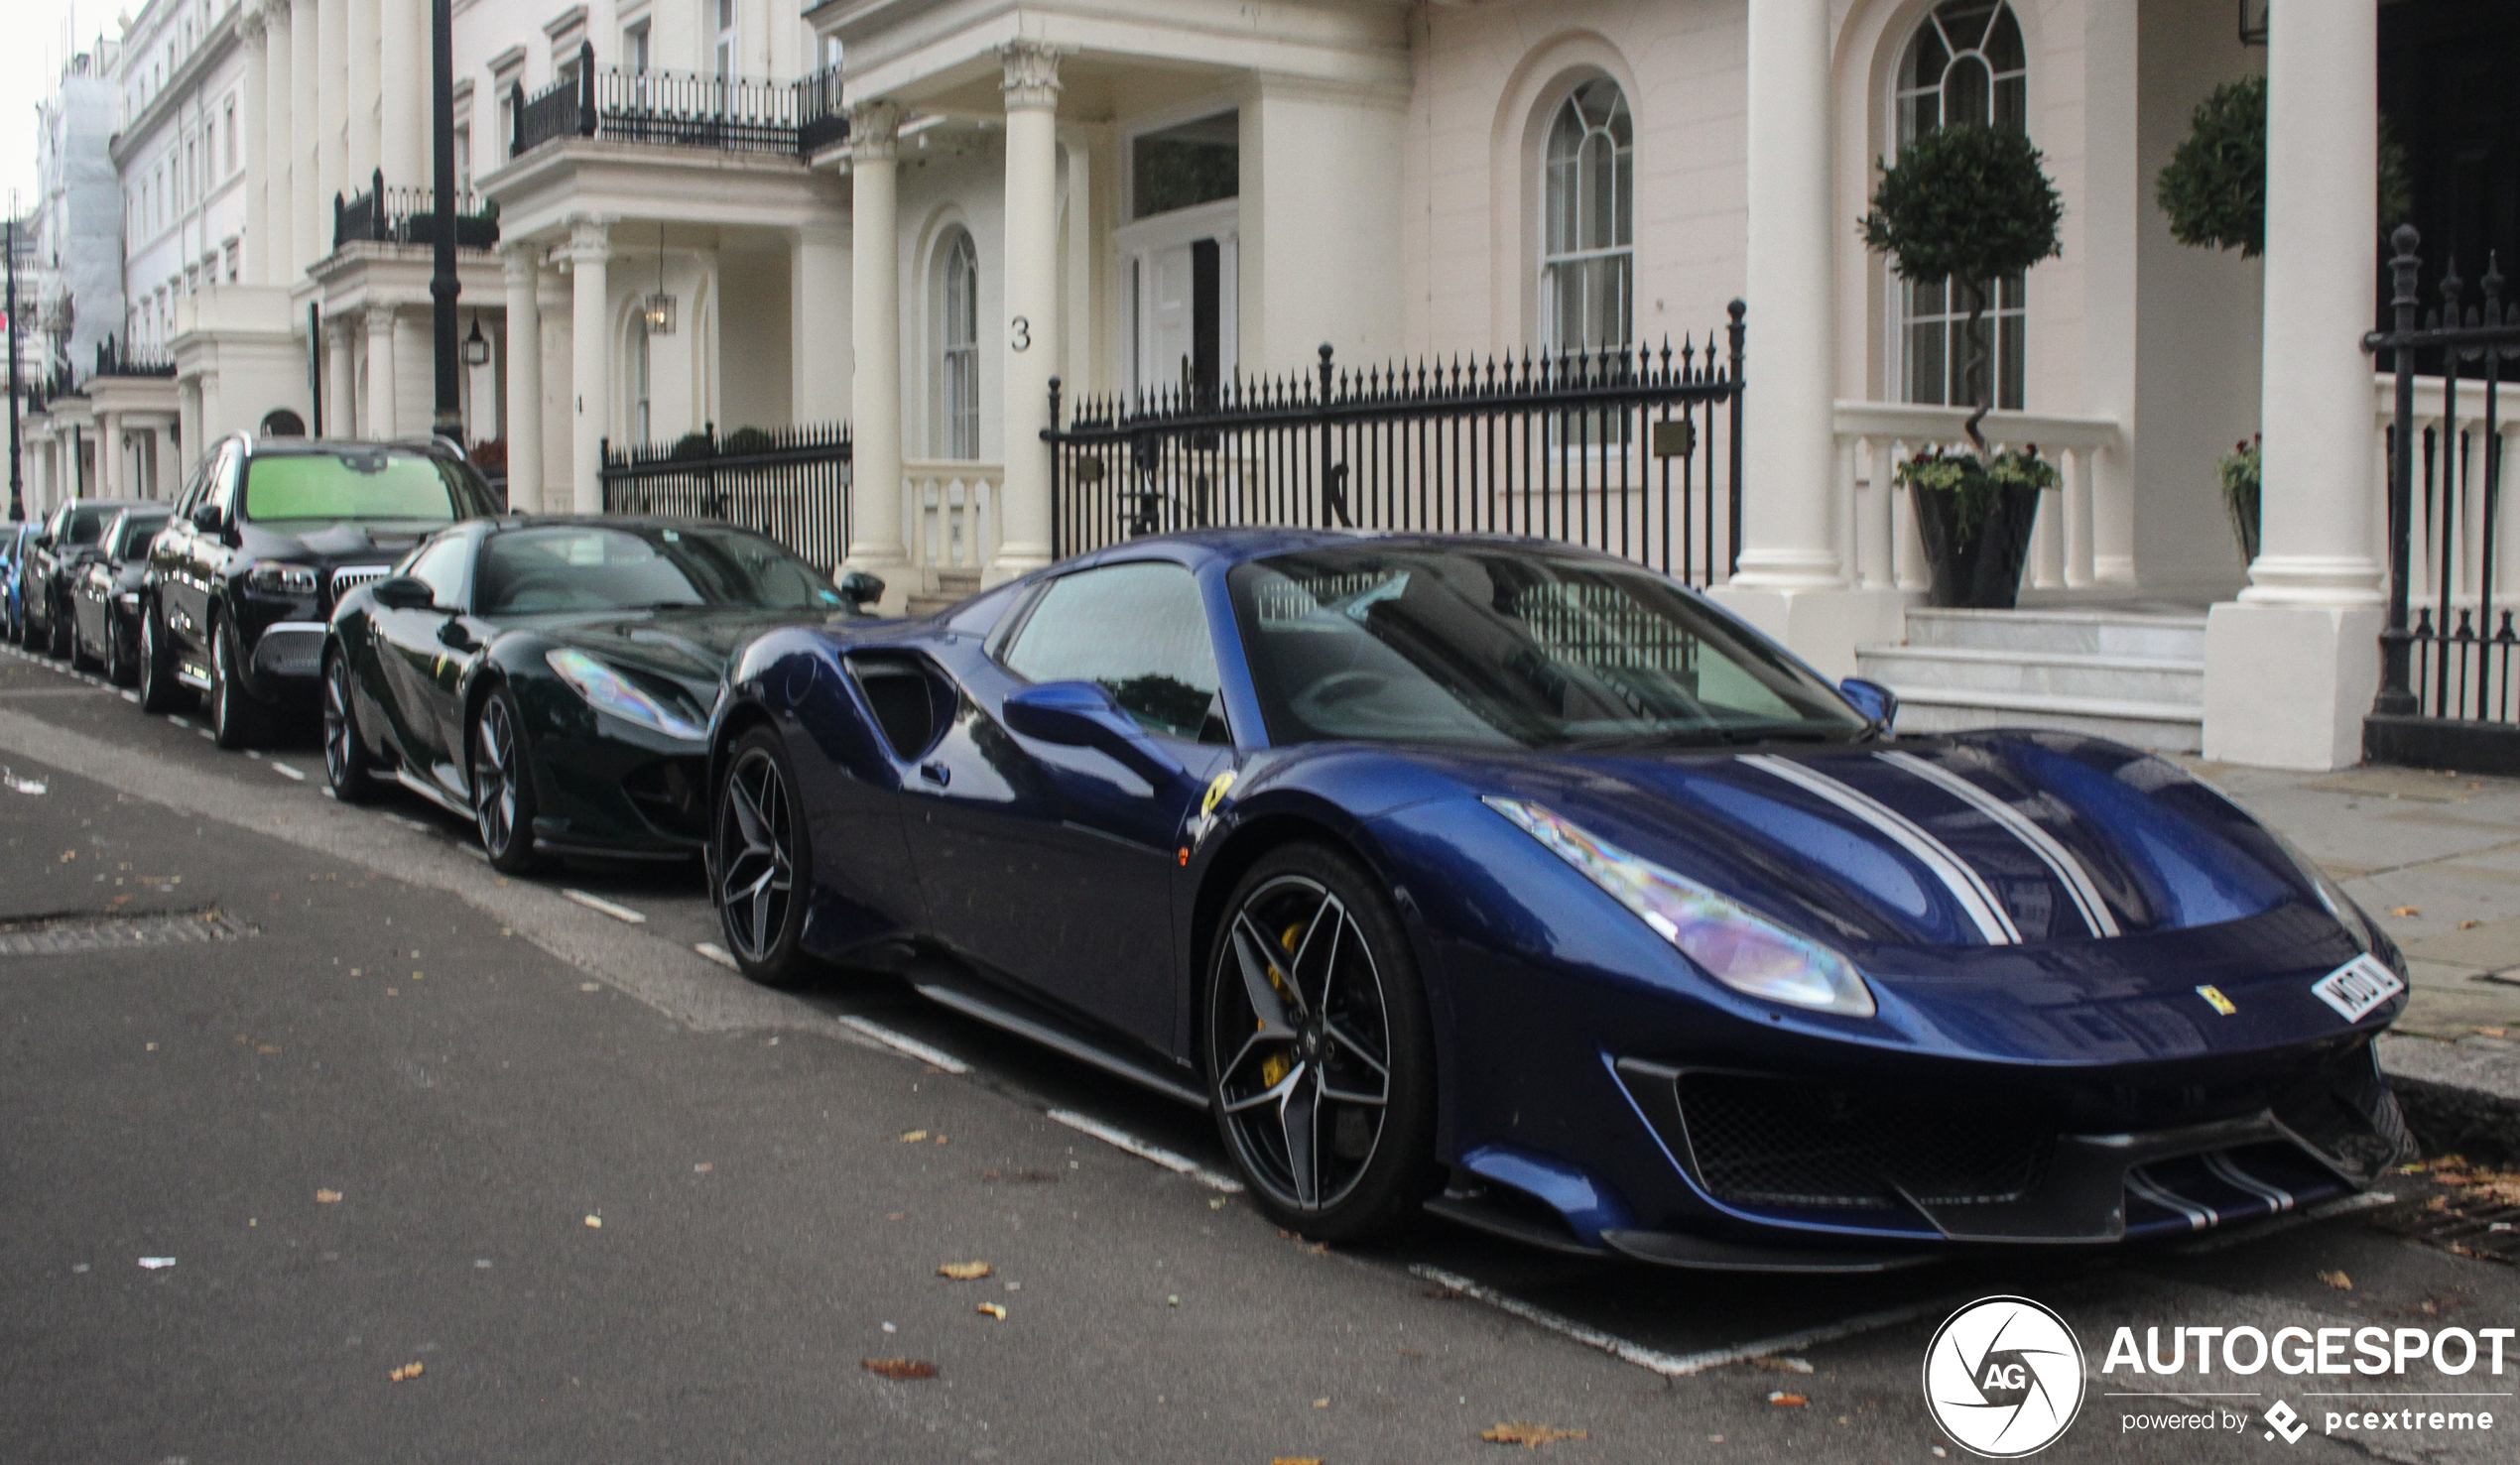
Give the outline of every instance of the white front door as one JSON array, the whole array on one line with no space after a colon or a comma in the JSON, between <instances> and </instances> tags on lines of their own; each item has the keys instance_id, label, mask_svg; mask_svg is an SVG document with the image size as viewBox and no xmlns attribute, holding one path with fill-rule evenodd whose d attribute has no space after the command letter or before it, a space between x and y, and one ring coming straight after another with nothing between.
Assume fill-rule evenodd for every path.
<instances>
[{"instance_id":1,"label":"white front door","mask_svg":"<svg viewBox=\"0 0 2520 1465\"><path fill-rule=\"evenodd\" d=\"M1216 381L1230 378L1238 361L1238 201L1225 200L1144 220L1114 231L1123 262L1123 338L1130 346L1123 367L1124 386L1134 394L1179 390L1192 379L1204 345Z\"/></svg>"}]
</instances>

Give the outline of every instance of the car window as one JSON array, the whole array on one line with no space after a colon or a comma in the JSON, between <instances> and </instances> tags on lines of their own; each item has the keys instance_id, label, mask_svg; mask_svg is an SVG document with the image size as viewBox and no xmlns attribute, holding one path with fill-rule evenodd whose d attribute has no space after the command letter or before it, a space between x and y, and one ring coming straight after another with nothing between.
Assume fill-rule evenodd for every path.
<instances>
[{"instance_id":1,"label":"car window","mask_svg":"<svg viewBox=\"0 0 2520 1465\"><path fill-rule=\"evenodd\" d=\"M116 559L137 557L145 552L151 541L167 522L165 514L126 515L116 533L110 553Z\"/></svg>"},{"instance_id":2,"label":"car window","mask_svg":"<svg viewBox=\"0 0 2520 1465\"><path fill-rule=\"evenodd\" d=\"M232 521L234 510L237 451L231 444L220 448L205 475L202 503L216 507L221 523Z\"/></svg>"},{"instance_id":3,"label":"car window","mask_svg":"<svg viewBox=\"0 0 2520 1465\"><path fill-rule=\"evenodd\" d=\"M1220 743L1230 741L1217 694L1219 679L1206 615L1192 571L1170 562L1132 562L1071 573L1050 584L1002 657L1009 669L1035 682L1085 680L1101 684L1123 708L1151 730L1187 739Z\"/></svg>"},{"instance_id":4,"label":"car window","mask_svg":"<svg viewBox=\"0 0 2520 1465\"><path fill-rule=\"evenodd\" d=\"M377 449L331 453L277 453L255 456L247 469L243 517L250 522L301 521L390 521L442 523L492 512L456 467L421 453Z\"/></svg>"},{"instance_id":5,"label":"car window","mask_svg":"<svg viewBox=\"0 0 2520 1465\"><path fill-rule=\"evenodd\" d=\"M493 535L482 555L480 613L485 615L700 606L743 606L775 609L841 610L841 598L820 570L765 537L729 528L642 525L637 526L552 525L503 530Z\"/></svg>"},{"instance_id":6,"label":"car window","mask_svg":"<svg viewBox=\"0 0 2520 1465\"><path fill-rule=\"evenodd\" d=\"M464 593L468 582L472 544L468 535L450 534L420 547L403 572L430 585L435 605L441 608L461 608L465 603Z\"/></svg>"},{"instance_id":7,"label":"car window","mask_svg":"<svg viewBox=\"0 0 2520 1465\"><path fill-rule=\"evenodd\" d=\"M78 508L71 513L64 528L63 543L73 546L99 545L108 524L118 511L108 508Z\"/></svg>"}]
</instances>

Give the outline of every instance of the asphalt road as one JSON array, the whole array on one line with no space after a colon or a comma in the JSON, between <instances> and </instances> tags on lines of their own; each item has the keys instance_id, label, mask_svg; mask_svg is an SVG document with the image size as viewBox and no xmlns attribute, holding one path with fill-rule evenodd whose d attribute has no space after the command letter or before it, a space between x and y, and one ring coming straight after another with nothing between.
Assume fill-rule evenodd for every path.
<instances>
[{"instance_id":1,"label":"asphalt road","mask_svg":"<svg viewBox=\"0 0 2520 1465\"><path fill-rule=\"evenodd\" d=\"M1567 1461L1965 1459L1926 1412L1919 1368L1937 1323L1968 1298L2018 1292L2056 1307L2080 1336L2091 1375L2080 1419L2044 1458L2511 1460L2520 1346L2502 1373L2331 1379L2098 1373L2117 1326L2511 1326L2520 1321L2515 1272L2375 1229L2368 1210L2099 1262L2027 1258L1854 1281L1684 1274L1548 1257L1438 1225L1394 1251L1325 1251L1280 1232L1213 1178L1226 1167L1205 1120L860 976L790 996L756 990L694 948L716 934L694 871L574 866L526 882L496 877L458 823L414 800L352 810L326 798L312 738L253 758L218 753L189 720L148 717L114 690L14 653L0 656L0 1459L53 1462L915 1460L1436 1461L1506 1458L1479 1431L1513 1420L1586 1432L1541 1451ZM2322 1433L2317 1390L2485 1394L2502 1431ZM2253 1410L2286 1397L2315 1426L2296 1446L2248 1428L2128 1434L2126 1413L2214 1404L2105 1397L2145 1391ZM8 955L35 917L50 931L196 938ZM934 1364L935 1378L895 1381L861 1365L894 1358ZM1171 1167L1114 1146L1079 1124L1170 1154ZM974 1260L991 1275L953 1282L938 1266Z\"/></svg>"}]
</instances>

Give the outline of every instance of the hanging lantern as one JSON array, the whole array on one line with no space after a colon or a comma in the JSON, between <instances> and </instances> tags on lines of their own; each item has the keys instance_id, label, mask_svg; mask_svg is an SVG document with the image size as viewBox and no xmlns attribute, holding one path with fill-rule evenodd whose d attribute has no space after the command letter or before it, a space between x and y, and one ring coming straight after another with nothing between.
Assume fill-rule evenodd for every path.
<instances>
[{"instance_id":1,"label":"hanging lantern","mask_svg":"<svg viewBox=\"0 0 2520 1465\"><path fill-rule=\"evenodd\" d=\"M676 299L664 290L664 224L660 220L657 265L658 289L643 300L642 316L647 333L652 336L670 335L674 332Z\"/></svg>"},{"instance_id":2,"label":"hanging lantern","mask_svg":"<svg viewBox=\"0 0 2520 1465\"><path fill-rule=\"evenodd\" d=\"M473 321L470 332L461 345L461 359L465 365L476 368L488 364L491 355L490 344L481 329L477 314Z\"/></svg>"}]
</instances>

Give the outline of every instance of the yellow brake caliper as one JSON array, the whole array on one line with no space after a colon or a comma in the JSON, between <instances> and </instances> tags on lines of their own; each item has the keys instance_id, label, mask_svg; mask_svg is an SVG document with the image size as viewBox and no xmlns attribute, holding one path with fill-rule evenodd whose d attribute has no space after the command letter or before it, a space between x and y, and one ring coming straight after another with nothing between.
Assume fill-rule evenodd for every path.
<instances>
[{"instance_id":1,"label":"yellow brake caliper","mask_svg":"<svg viewBox=\"0 0 2520 1465\"><path fill-rule=\"evenodd\" d=\"M1265 1087L1275 1087L1293 1067L1293 1058L1287 1053L1277 1053L1265 1058L1260 1068ZM1283 996L1288 994L1287 980L1274 962L1268 966L1267 973L1271 986ZM1300 922L1288 926L1281 936L1281 948L1291 955L1295 949L1295 943L1302 929ZM1256 1025L1265 1030L1265 1021Z\"/></svg>"}]
</instances>

